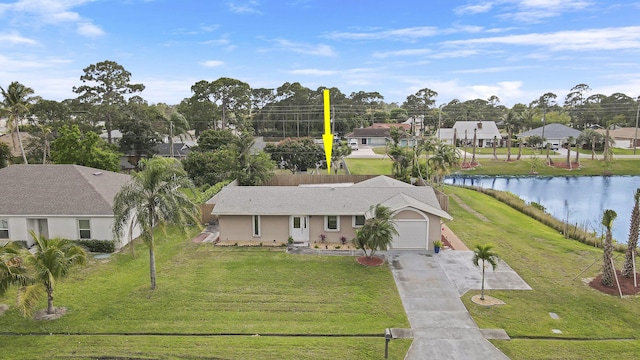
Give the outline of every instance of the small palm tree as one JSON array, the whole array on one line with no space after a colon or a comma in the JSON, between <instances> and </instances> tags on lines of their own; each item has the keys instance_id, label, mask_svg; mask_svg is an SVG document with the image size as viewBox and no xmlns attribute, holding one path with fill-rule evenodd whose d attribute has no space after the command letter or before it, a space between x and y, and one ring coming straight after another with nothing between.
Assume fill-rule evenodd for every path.
<instances>
[{"instance_id":1,"label":"small palm tree","mask_svg":"<svg viewBox=\"0 0 640 360\"><path fill-rule=\"evenodd\" d=\"M374 214L371 218L366 220L365 224L356 232L356 236L353 241L354 246L359 249L362 249L368 258L372 258L377 250L387 250L394 238L398 233L395 224L391 219L392 214L390 208L377 204L375 207L371 206L370 211Z\"/></svg>"},{"instance_id":2,"label":"small palm tree","mask_svg":"<svg viewBox=\"0 0 640 360\"><path fill-rule=\"evenodd\" d=\"M613 222L617 216L617 213L613 210L608 209L604 210L601 223L605 227L606 231L605 240L603 246L603 267L602 284L606 286L613 286L614 284L615 270L612 263L613 248L612 239L612 230Z\"/></svg>"},{"instance_id":3,"label":"small palm tree","mask_svg":"<svg viewBox=\"0 0 640 360\"><path fill-rule=\"evenodd\" d=\"M19 125L21 117L26 115L29 111L29 105L38 98L33 96L34 90L18 82L15 81L10 83L6 90L0 86L0 93L3 98L1 103L0 101L0 116L7 116L7 129L13 134L17 135L18 142L23 158L24 164L28 164L19 129Z\"/></svg>"},{"instance_id":4,"label":"small palm tree","mask_svg":"<svg viewBox=\"0 0 640 360\"><path fill-rule=\"evenodd\" d=\"M634 272L634 254L636 250L638 242L640 227L640 188L637 188L634 197L634 206L632 210L630 224L629 235L627 245L627 249L625 257L625 261L623 266L622 275L626 277L632 277Z\"/></svg>"},{"instance_id":5,"label":"small palm tree","mask_svg":"<svg viewBox=\"0 0 640 360\"><path fill-rule=\"evenodd\" d=\"M46 239L43 235L38 236L32 231L29 232L35 242L36 249L35 253L29 255L26 259L27 264L33 269L32 281L32 285L24 286L18 293L18 308L26 315L30 314L40 297L45 293L47 294L47 314L53 314L55 310L53 306L53 295L57 281L69 275L71 268L76 265L85 265L87 256L84 248L75 244L69 240L60 238Z\"/></svg>"},{"instance_id":6,"label":"small palm tree","mask_svg":"<svg viewBox=\"0 0 640 360\"><path fill-rule=\"evenodd\" d=\"M23 260L19 255L19 250L16 243L8 243L0 247L0 296L4 295L11 285L25 286L29 284L30 280L26 274L26 269L24 265Z\"/></svg>"},{"instance_id":7,"label":"small palm tree","mask_svg":"<svg viewBox=\"0 0 640 360\"><path fill-rule=\"evenodd\" d=\"M178 229L184 232L187 223L198 223L199 208L179 188L193 188L193 185L179 161L173 158L154 157L150 159L142 159L140 165L141 171L133 173L131 181L123 186L115 196L113 208L115 216L113 231L114 237L120 238L124 229L126 229L130 221L135 221L142 231L142 239L149 248L151 289L156 289L155 243L153 231L156 225L163 226L167 224L177 225Z\"/></svg>"},{"instance_id":8,"label":"small palm tree","mask_svg":"<svg viewBox=\"0 0 640 360\"><path fill-rule=\"evenodd\" d=\"M481 295L480 299L484 301L485 263L489 263L494 271L497 267L500 259L498 255L492 251L494 245L490 244L485 245L477 244L474 249L474 255L472 260L474 265L482 269L482 276ZM480 260L483 263L480 267Z\"/></svg>"}]
</instances>

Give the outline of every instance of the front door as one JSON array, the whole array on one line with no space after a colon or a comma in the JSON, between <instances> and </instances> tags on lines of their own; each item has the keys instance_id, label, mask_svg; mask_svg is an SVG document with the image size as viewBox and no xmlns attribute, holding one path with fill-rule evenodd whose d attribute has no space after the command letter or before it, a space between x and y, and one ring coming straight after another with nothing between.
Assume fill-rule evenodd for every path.
<instances>
[{"instance_id":1,"label":"front door","mask_svg":"<svg viewBox=\"0 0 640 360\"><path fill-rule=\"evenodd\" d=\"M309 240L308 216L290 216L290 235L294 241L299 241L308 242Z\"/></svg>"}]
</instances>

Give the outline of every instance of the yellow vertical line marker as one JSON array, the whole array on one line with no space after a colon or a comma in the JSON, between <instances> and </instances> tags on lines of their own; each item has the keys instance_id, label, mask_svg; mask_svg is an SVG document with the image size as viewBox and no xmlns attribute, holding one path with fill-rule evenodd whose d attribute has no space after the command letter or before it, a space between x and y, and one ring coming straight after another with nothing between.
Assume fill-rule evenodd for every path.
<instances>
[{"instance_id":1,"label":"yellow vertical line marker","mask_svg":"<svg viewBox=\"0 0 640 360\"><path fill-rule=\"evenodd\" d=\"M330 97L329 90L325 89L323 94L324 96L324 129L323 140L325 155L327 166L328 174L331 174L331 162L333 139L333 134L331 133L330 114Z\"/></svg>"}]
</instances>

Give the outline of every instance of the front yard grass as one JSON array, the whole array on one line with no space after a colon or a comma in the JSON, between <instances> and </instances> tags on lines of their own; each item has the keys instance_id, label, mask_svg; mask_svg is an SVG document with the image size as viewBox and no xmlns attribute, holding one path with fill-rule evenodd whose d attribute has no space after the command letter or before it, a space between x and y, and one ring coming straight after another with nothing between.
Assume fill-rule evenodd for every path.
<instances>
[{"instance_id":1,"label":"front yard grass","mask_svg":"<svg viewBox=\"0 0 640 360\"><path fill-rule=\"evenodd\" d=\"M447 186L446 193L457 195L468 205L488 218L490 222L484 222L460 207L454 200L450 199L450 212L454 219L448 225L470 249L477 243L493 243L498 254L532 287L533 291L487 291L488 295L496 297L506 302L505 306L483 307L473 304L469 299L480 291L467 292L462 299L480 328L502 328L512 337L512 341L492 341L512 359L636 359L640 343L637 338L640 327L640 298L611 296L602 294L586 285L583 280L597 275L601 268L602 250L563 238L561 234L488 196L471 190ZM624 256L620 255L615 266L620 270ZM558 313L560 320L551 319L550 312ZM562 330L562 334L553 334L552 329ZM595 264L584 273L579 274L591 264Z\"/></svg>"},{"instance_id":2,"label":"front yard grass","mask_svg":"<svg viewBox=\"0 0 640 360\"><path fill-rule=\"evenodd\" d=\"M382 335L386 327L409 327L392 275L387 267L364 268L351 257L290 255L281 248L221 248L205 243L196 244L170 230L165 238L158 241L156 254L158 289L149 291L148 250L139 243L135 260L127 251L112 256L110 260L95 262L77 272L57 287L54 305L68 307L68 312L60 319L48 322L25 319L13 308L0 317L0 332L15 334L53 334L53 336L0 336L3 357L28 358L83 356L102 357L116 357L134 353L138 357L192 358L200 356L226 358L368 358L384 352L384 337L357 337L357 335ZM394 342L397 353L394 358L402 359L412 341ZM256 334L304 334L312 337L250 337ZM13 304L16 291L11 291L0 303ZM313 337L315 335L345 335L338 338ZM233 334L246 336L222 337L208 335Z\"/></svg>"}]
</instances>

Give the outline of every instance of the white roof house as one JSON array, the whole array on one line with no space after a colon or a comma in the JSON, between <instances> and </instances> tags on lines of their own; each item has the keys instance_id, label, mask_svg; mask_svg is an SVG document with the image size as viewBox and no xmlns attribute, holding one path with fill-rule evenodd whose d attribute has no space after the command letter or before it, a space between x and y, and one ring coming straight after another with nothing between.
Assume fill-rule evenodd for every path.
<instances>
[{"instance_id":1,"label":"white roof house","mask_svg":"<svg viewBox=\"0 0 640 360\"><path fill-rule=\"evenodd\" d=\"M500 140L502 137L494 121L456 121L452 129L440 129L437 134L438 138L452 145L455 130L455 136L458 141L462 141L466 138L470 146L472 144L475 130L476 144L482 147L486 142L491 142L495 139Z\"/></svg>"}]
</instances>

